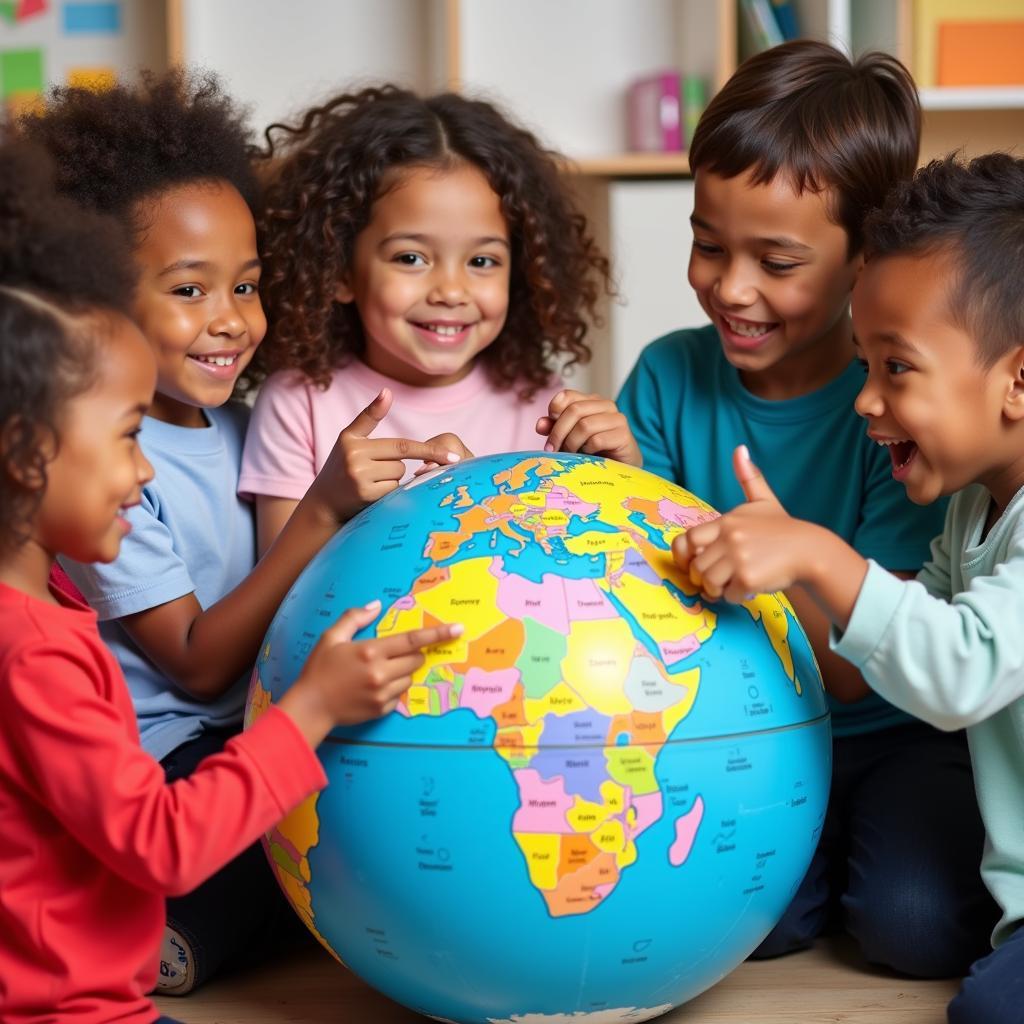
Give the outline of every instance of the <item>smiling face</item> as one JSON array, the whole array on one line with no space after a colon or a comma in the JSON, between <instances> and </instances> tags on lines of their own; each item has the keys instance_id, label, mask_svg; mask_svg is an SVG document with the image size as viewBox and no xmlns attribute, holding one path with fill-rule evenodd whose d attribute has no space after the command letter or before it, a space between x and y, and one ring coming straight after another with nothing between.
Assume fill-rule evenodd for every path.
<instances>
[{"instance_id":1,"label":"smiling face","mask_svg":"<svg viewBox=\"0 0 1024 1024\"><path fill-rule=\"evenodd\" d=\"M135 319L152 347L157 361L158 383L151 415L160 420L185 426L206 426L202 409L219 406L230 398L236 381L266 332L266 320L258 295L259 267L254 220L246 202L233 186L225 182L199 182L176 188L143 202L138 214L145 233L134 254L141 271L134 312Z\"/></svg>"},{"instance_id":2,"label":"smiling face","mask_svg":"<svg viewBox=\"0 0 1024 1024\"><path fill-rule=\"evenodd\" d=\"M452 169L414 168L404 171L398 183L374 202L370 224L356 238L352 271L336 292L339 302L356 304L363 327L365 343L364 360L370 367L395 380L418 386L438 386L453 383L469 374L476 356L495 340L504 325L508 308L510 271L510 236L497 196L479 170L464 163Z\"/></svg>"},{"instance_id":3,"label":"smiling face","mask_svg":"<svg viewBox=\"0 0 1024 1024\"><path fill-rule=\"evenodd\" d=\"M694 240L687 276L703 308L717 328L726 359L739 370L745 385L754 393L769 398L792 398L822 386L842 371L853 356L848 311L849 296L862 262L860 256L849 257L847 232L829 218L828 193L797 192L782 174L766 185L753 184L748 173L729 178L701 169L695 177Z\"/></svg>"},{"instance_id":4,"label":"smiling face","mask_svg":"<svg viewBox=\"0 0 1024 1024\"><path fill-rule=\"evenodd\" d=\"M126 318L109 314L95 343L93 377L87 389L69 400L59 425L59 444L47 468L46 490L33 527L33 539L51 556L59 553L81 562L110 562L117 556L122 539L129 529L122 510L139 502L143 485L153 478L153 470L136 442L141 422L153 396L156 371L152 350L137 328Z\"/></svg>"},{"instance_id":5,"label":"smiling face","mask_svg":"<svg viewBox=\"0 0 1024 1024\"><path fill-rule=\"evenodd\" d=\"M1021 350L1009 351L988 368L980 361L976 341L951 321L947 298L954 292L955 268L947 254L890 256L868 262L853 293L853 320L859 351L868 368L868 379L855 404L859 414L868 420L868 435L890 450L894 477L903 483L911 500L924 505L975 482L986 486L1002 509L1024 482L1024 453L1019 434L1024 397L1024 367Z\"/></svg>"}]
</instances>

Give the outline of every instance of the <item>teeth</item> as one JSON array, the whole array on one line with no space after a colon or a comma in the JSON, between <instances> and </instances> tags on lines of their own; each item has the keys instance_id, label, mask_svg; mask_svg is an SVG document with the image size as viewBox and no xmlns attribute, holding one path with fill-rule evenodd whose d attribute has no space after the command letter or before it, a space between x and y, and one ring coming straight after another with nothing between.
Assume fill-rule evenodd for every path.
<instances>
[{"instance_id":1,"label":"teeth","mask_svg":"<svg viewBox=\"0 0 1024 1024\"><path fill-rule=\"evenodd\" d=\"M198 361L211 365L222 366L231 366L237 361L237 355L233 356L211 356L197 355L193 357Z\"/></svg>"},{"instance_id":2,"label":"teeth","mask_svg":"<svg viewBox=\"0 0 1024 1024\"><path fill-rule=\"evenodd\" d=\"M765 334L773 328L774 324L754 324L735 321L725 316L724 318L729 327L734 333L747 337L759 337Z\"/></svg>"},{"instance_id":3,"label":"teeth","mask_svg":"<svg viewBox=\"0 0 1024 1024\"><path fill-rule=\"evenodd\" d=\"M424 324L424 326L429 330L441 336L454 336L458 334L464 329L462 325Z\"/></svg>"},{"instance_id":4,"label":"teeth","mask_svg":"<svg viewBox=\"0 0 1024 1024\"><path fill-rule=\"evenodd\" d=\"M878 439L876 443L880 445L889 447L900 444L908 443L910 439Z\"/></svg>"}]
</instances>

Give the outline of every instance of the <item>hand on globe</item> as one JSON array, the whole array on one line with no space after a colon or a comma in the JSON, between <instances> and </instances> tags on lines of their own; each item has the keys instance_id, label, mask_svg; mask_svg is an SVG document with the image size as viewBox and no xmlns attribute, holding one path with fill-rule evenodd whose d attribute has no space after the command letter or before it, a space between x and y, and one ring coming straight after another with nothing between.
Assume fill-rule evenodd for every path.
<instances>
[{"instance_id":1,"label":"hand on globe","mask_svg":"<svg viewBox=\"0 0 1024 1024\"><path fill-rule=\"evenodd\" d=\"M421 442L403 438L371 438L371 434L384 419L391 408L393 397L389 389L384 388L377 396L339 435L331 454L310 489L340 523L345 523L365 507L397 488L407 469L403 460L420 460L435 465L454 463L465 457L466 449L454 435L444 434L429 441Z\"/></svg>"},{"instance_id":2,"label":"hand on globe","mask_svg":"<svg viewBox=\"0 0 1024 1024\"><path fill-rule=\"evenodd\" d=\"M458 637L463 631L462 624L449 624L397 633L382 639L352 640L356 633L374 620L380 612L381 602L376 600L363 607L349 609L323 633L310 654L295 684L282 698L278 705L290 715L311 746L317 746L335 726L359 724L391 713L411 683L411 676L424 662L423 649Z\"/></svg>"},{"instance_id":3,"label":"hand on globe","mask_svg":"<svg viewBox=\"0 0 1024 1024\"><path fill-rule=\"evenodd\" d=\"M552 398L547 416L539 418L536 432L549 438L544 450L598 455L637 467L642 467L642 456L624 415L619 411L613 401L596 394L586 394L565 388Z\"/></svg>"}]
</instances>

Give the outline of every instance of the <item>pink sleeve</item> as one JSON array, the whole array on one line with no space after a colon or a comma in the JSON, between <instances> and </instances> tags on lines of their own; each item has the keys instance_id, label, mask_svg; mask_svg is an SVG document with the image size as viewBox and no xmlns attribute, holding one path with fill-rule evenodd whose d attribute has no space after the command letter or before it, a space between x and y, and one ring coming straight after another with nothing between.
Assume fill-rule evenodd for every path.
<instances>
[{"instance_id":1,"label":"pink sleeve","mask_svg":"<svg viewBox=\"0 0 1024 1024\"><path fill-rule=\"evenodd\" d=\"M238 488L239 495L244 498L260 495L300 500L316 476L314 434L309 388L297 374L278 372L264 382L257 397L246 435Z\"/></svg>"},{"instance_id":2,"label":"pink sleeve","mask_svg":"<svg viewBox=\"0 0 1024 1024\"><path fill-rule=\"evenodd\" d=\"M301 801L327 783L320 762L288 715L273 706L245 733L230 740L223 751L204 760L190 777L167 785L161 766L135 742L119 709L97 691L87 664L64 651L25 652L9 667L1 735L23 769L22 782L62 825L104 865L140 888L172 896L190 891L249 845Z\"/></svg>"}]
</instances>

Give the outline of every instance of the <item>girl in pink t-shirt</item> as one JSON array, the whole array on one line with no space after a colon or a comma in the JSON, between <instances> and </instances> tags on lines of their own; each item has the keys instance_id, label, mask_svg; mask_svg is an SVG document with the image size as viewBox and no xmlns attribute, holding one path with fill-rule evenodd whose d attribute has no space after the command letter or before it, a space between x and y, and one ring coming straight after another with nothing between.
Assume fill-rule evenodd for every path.
<instances>
[{"instance_id":1,"label":"girl in pink t-shirt","mask_svg":"<svg viewBox=\"0 0 1024 1024\"><path fill-rule=\"evenodd\" d=\"M393 437L436 439L443 431L454 456L534 449L581 451L639 464L639 453L625 420L609 400L564 389L552 369L559 356L569 365L589 359L586 331L602 293L612 293L609 268L567 191L555 157L488 103L448 94L423 98L391 85L339 96L306 114L297 126L268 129L267 187L259 220L263 269L261 292L271 329L255 358L252 381L270 375L262 385L247 436L239 490L256 498L260 550L275 538L342 433L353 477L366 504L393 489L411 471L394 456L394 445L345 427L366 407Z\"/></svg>"}]
</instances>

